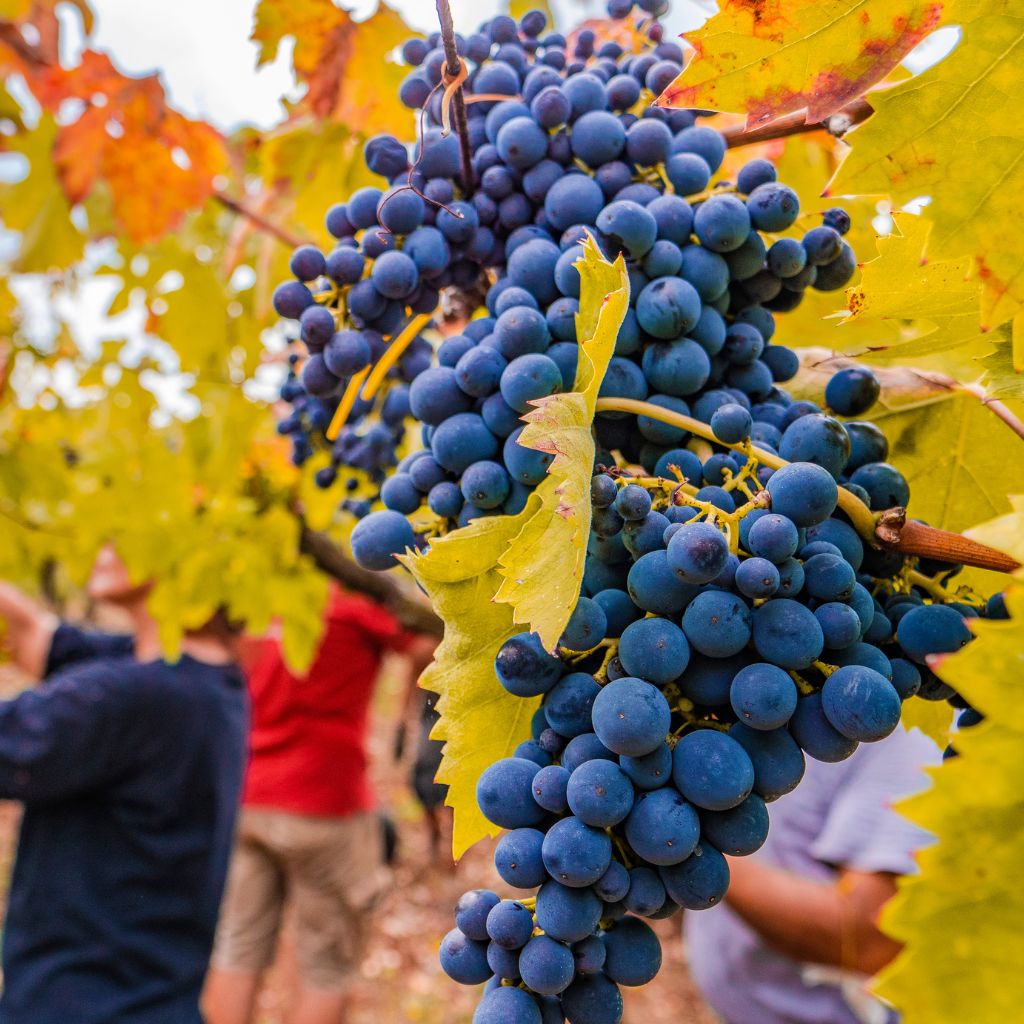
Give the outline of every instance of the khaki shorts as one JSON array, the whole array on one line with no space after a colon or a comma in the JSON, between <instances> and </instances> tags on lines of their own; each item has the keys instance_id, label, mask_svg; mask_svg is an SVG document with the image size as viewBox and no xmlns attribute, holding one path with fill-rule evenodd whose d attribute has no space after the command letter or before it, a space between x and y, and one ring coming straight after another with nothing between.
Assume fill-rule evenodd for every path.
<instances>
[{"instance_id":1,"label":"khaki shorts","mask_svg":"<svg viewBox=\"0 0 1024 1024\"><path fill-rule=\"evenodd\" d=\"M216 967L228 970L258 972L272 965L286 901L295 918L296 952L300 977L307 986L320 989L344 988L360 965L368 938L372 912L386 886L389 874L383 863L383 839L380 818L371 812L340 818L305 816L272 810L243 808L218 926L213 962Z\"/></svg>"}]
</instances>

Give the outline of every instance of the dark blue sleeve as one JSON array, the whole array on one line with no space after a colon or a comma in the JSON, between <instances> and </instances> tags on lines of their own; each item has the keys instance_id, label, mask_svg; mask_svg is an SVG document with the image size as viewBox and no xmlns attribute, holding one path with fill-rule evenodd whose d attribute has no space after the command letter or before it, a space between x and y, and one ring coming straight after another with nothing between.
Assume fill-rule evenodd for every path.
<instances>
[{"instance_id":1,"label":"dark blue sleeve","mask_svg":"<svg viewBox=\"0 0 1024 1024\"><path fill-rule=\"evenodd\" d=\"M45 675L49 675L71 664L95 658L128 656L133 653L133 637L126 635L108 634L96 631L86 631L66 623L61 623L53 637L47 661Z\"/></svg>"},{"instance_id":2,"label":"dark blue sleeve","mask_svg":"<svg viewBox=\"0 0 1024 1024\"><path fill-rule=\"evenodd\" d=\"M65 670L43 687L24 691L12 700L0 702L0 798L20 800L28 804L48 802L90 793L125 775L137 756L138 744L132 740L133 724L139 717L138 701L131 698L137 682L125 676L142 670L134 663L119 659L93 659Z\"/></svg>"}]
</instances>

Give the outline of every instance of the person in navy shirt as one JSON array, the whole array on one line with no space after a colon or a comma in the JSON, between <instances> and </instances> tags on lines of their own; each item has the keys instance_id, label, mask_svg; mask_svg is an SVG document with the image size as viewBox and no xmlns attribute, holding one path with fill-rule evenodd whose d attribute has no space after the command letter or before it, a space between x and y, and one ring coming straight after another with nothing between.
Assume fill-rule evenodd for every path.
<instances>
[{"instance_id":1,"label":"person in navy shirt","mask_svg":"<svg viewBox=\"0 0 1024 1024\"><path fill-rule=\"evenodd\" d=\"M146 609L147 587L134 585L114 549L107 547L98 558L89 586L91 598L120 605L134 621L134 637L89 633L59 621L11 585L0 582L0 621L12 660L42 684L0 704L0 798L19 800L25 805L3 936L4 989L0 1000L0 1024L201 1024L199 1004L230 854L246 756L247 700L243 678L235 663L231 631L219 616L183 639L181 657L173 663L162 657L157 625Z\"/></svg>"}]
</instances>

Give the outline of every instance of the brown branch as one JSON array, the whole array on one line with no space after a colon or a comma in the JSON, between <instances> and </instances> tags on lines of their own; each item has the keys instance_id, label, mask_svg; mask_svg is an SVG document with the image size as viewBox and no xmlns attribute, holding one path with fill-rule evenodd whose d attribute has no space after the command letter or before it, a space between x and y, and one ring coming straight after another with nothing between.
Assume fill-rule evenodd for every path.
<instances>
[{"instance_id":1,"label":"brown branch","mask_svg":"<svg viewBox=\"0 0 1024 1024\"><path fill-rule=\"evenodd\" d=\"M461 177L463 190L467 195L474 189L474 176L472 162L472 155L463 89L461 85L455 90L452 100L452 107L456 132L459 137L462 173ZM462 72L462 61L458 54L456 45L454 27L449 0L436 0L436 7L440 24L442 40L446 59L446 74L454 81Z\"/></svg>"},{"instance_id":2,"label":"brown branch","mask_svg":"<svg viewBox=\"0 0 1024 1024\"><path fill-rule=\"evenodd\" d=\"M365 595L388 608L400 624L410 632L440 638L443 634L443 623L425 600L420 600L409 593L390 575L363 569L324 533L303 528L301 549L313 559L320 569L337 580L349 589Z\"/></svg>"},{"instance_id":3,"label":"brown branch","mask_svg":"<svg viewBox=\"0 0 1024 1024\"><path fill-rule=\"evenodd\" d=\"M0 44L4 44L26 63L38 67L51 67L52 62L39 46L32 45L25 39L18 26L10 21L0 20Z\"/></svg>"},{"instance_id":4,"label":"brown branch","mask_svg":"<svg viewBox=\"0 0 1024 1024\"><path fill-rule=\"evenodd\" d=\"M807 122L805 112L801 111L788 115L763 126L748 131L741 125L724 130L723 134L726 140L727 146L731 148L765 142L798 134L821 130L825 130L836 136L841 136L855 125L865 120L874 111L866 99L860 98L824 120L819 122Z\"/></svg>"},{"instance_id":5,"label":"brown branch","mask_svg":"<svg viewBox=\"0 0 1024 1024\"><path fill-rule=\"evenodd\" d=\"M984 406L996 415L1020 437L1024 440L1024 422L1013 413L1002 401L990 396L981 385L977 384L960 385L962 390L978 398Z\"/></svg>"},{"instance_id":6,"label":"brown branch","mask_svg":"<svg viewBox=\"0 0 1024 1024\"><path fill-rule=\"evenodd\" d=\"M298 248L307 242L246 206L238 200L233 198L222 192L217 191L212 194L214 199L227 209L248 220L258 228L271 235L292 248Z\"/></svg>"},{"instance_id":7,"label":"brown branch","mask_svg":"<svg viewBox=\"0 0 1024 1024\"><path fill-rule=\"evenodd\" d=\"M1016 560L1002 552L955 533L935 528L906 518L906 509L901 507L887 510L880 515L876 529L876 537L880 545L886 549L956 564L960 564L1012 574L1022 566Z\"/></svg>"}]
</instances>

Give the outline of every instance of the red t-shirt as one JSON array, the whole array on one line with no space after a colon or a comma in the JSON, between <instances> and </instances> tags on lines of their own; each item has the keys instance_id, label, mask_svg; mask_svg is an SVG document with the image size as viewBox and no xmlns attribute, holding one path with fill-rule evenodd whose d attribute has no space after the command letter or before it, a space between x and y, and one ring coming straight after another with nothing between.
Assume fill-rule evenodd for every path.
<instances>
[{"instance_id":1,"label":"red t-shirt","mask_svg":"<svg viewBox=\"0 0 1024 1024\"><path fill-rule=\"evenodd\" d=\"M329 601L325 631L316 659L305 677L297 677L284 664L279 643L273 639L259 640L247 667L252 706L251 756L242 803L308 815L343 816L374 808L375 796L367 776L366 736L370 703L383 654L406 647L409 639L386 609L359 595L344 593L335 587Z\"/></svg>"}]
</instances>

